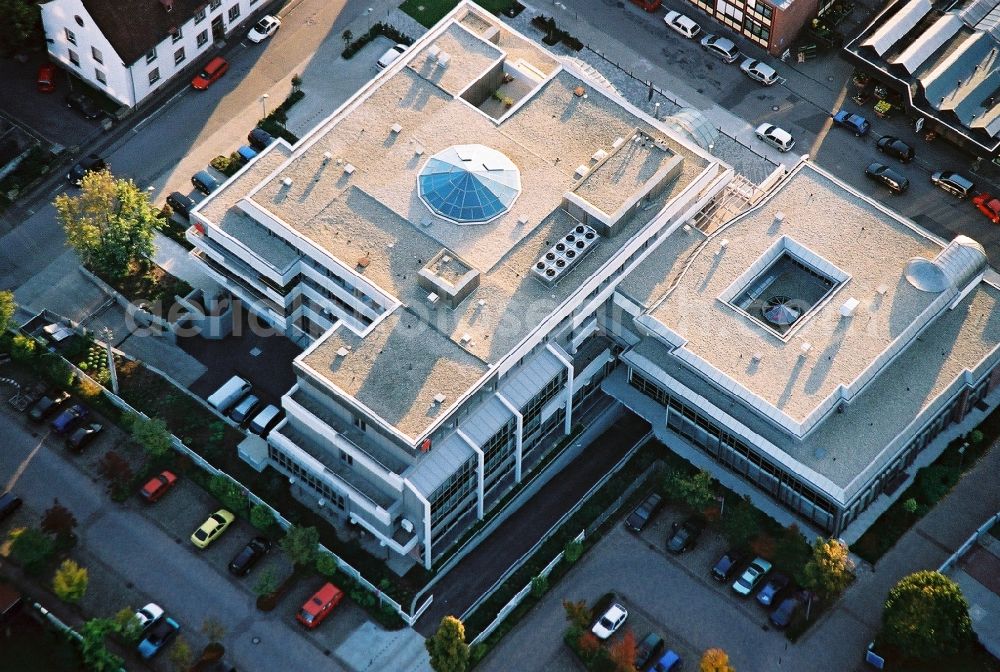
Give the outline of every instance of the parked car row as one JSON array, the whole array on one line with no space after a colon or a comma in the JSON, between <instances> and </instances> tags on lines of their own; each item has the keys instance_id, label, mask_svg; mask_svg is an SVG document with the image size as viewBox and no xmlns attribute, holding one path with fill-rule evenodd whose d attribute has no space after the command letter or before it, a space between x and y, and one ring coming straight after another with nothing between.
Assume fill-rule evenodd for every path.
<instances>
[{"instance_id":1,"label":"parked car row","mask_svg":"<svg viewBox=\"0 0 1000 672\"><path fill-rule=\"evenodd\" d=\"M234 376L207 398L207 403L220 413L226 414L240 426L246 426L251 432L265 438L273 427L277 425L283 417L283 413L276 406L269 404L263 405L258 396L253 394L251 384L240 376Z\"/></svg>"},{"instance_id":2,"label":"parked car row","mask_svg":"<svg viewBox=\"0 0 1000 672\"><path fill-rule=\"evenodd\" d=\"M795 589L791 580L787 575L779 572L772 573L772 563L764 558L759 556L747 563L744 555L736 550L729 550L716 562L711 571L712 578L721 583L729 583L734 593L741 597L748 597L757 590L755 598L759 605L771 610L768 617L771 624L778 629L783 629L788 626L803 601L801 593Z\"/></svg>"},{"instance_id":3,"label":"parked car row","mask_svg":"<svg viewBox=\"0 0 1000 672\"><path fill-rule=\"evenodd\" d=\"M650 632L635 646L634 669L643 672L672 672L679 669L682 665L682 661L679 655L673 651L666 648L663 638L655 632ZM620 602L613 602L597 619L591 629L591 633L600 641L606 641L623 626L629 615L627 610Z\"/></svg>"},{"instance_id":4,"label":"parked car row","mask_svg":"<svg viewBox=\"0 0 1000 672\"><path fill-rule=\"evenodd\" d=\"M171 617L166 615L163 609L155 603L150 603L136 612L134 617L139 623L141 630L141 639L137 647L138 652L145 659L151 659L157 654L176 636L180 629L180 624Z\"/></svg>"},{"instance_id":5,"label":"parked car row","mask_svg":"<svg viewBox=\"0 0 1000 672\"><path fill-rule=\"evenodd\" d=\"M26 409L30 420L39 424L48 420L51 430L59 435L63 435L66 447L80 453L102 432L104 427L101 423L86 423L91 415L89 409L81 403L69 404L70 394L62 390L51 390L39 398Z\"/></svg>"}]
</instances>

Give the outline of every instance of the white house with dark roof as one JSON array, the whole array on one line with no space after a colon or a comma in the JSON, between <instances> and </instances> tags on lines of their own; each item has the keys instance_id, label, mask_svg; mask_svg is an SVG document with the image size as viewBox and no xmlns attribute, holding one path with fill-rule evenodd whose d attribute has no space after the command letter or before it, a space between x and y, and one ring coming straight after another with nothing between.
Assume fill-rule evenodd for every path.
<instances>
[{"instance_id":1,"label":"white house with dark roof","mask_svg":"<svg viewBox=\"0 0 1000 672\"><path fill-rule=\"evenodd\" d=\"M126 107L134 107L177 74L199 59L216 41L223 40L255 13L261 4L258 0L90 0L49 0L39 4L50 57L68 70Z\"/></svg>"},{"instance_id":2,"label":"white house with dark roof","mask_svg":"<svg viewBox=\"0 0 1000 672\"><path fill-rule=\"evenodd\" d=\"M306 350L293 362L297 382L281 400L287 417L268 436L267 454L243 458L287 476L296 495L335 522L359 524L392 552L429 566L570 431L579 408L603 392L647 418L668 446L722 475L739 472L737 489L755 493L815 529L837 534L918 460L934 453L939 432L997 396L1000 325L996 320L997 280L976 243L960 237L948 245L805 162L738 205L734 199L752 191L711 154L470 3L465 1L294 147L278 139L194 209L188 235L196 256L221 286Z\"/></svg>"}]
</instances>

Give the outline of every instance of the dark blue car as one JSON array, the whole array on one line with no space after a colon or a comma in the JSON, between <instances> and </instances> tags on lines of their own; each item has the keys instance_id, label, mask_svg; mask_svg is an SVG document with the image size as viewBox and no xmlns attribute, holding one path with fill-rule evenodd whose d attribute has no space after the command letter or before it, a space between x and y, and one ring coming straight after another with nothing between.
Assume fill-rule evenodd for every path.
<instances>
[{"instance_id":1,"label":"dark blue car","mask_svg":"<svg viewBox=\"0 0 1000 672\"><path fill-rule=\"evenodd\" d=\"M871 128L870 121L859 115L842 109L832 116L834 123L854 132L857 137L861 137L867 135Z\"/></svg>"},{"instance_id":2,"label":"dark blue car","mask_svg":"<svg viewBox=\"0 0 1000 672\"><path fill-rule=\"evenodd\" d=\"M89 410L81 404L75 404L62 412L50 423L50 427L58 434L64 434L71 430L80 422L89 416Z\"/></svg>"}]
</instances>

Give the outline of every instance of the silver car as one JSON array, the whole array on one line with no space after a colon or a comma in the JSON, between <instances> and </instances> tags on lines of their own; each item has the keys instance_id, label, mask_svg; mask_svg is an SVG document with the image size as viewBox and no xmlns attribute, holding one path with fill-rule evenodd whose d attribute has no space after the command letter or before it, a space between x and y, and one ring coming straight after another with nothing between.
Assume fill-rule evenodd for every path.
<instances>
[{"instance_id":1,"label":"silver car","mask_svg":"<svg viewBox=\"0 0 1000 672\"><path fill-rule=\"evenodd\" d=\"M741 63L740 70L750 78L766 86L770 86L776 83L779 78L777 72L770 66L758 60L751 58L747 58Z\"/></svg>"},{"instance_id":2,"label":"silver car","mask_svg":"<svg viewBox=\"0 0 1000 672\"><path fill-rule=\"evenodd\" d=\"M711 34L707 34L700 42L700 46L727 63L733 63L739 58L740 54L739 50L733 42L729 39Z\"/></svg>"}]
</instances>

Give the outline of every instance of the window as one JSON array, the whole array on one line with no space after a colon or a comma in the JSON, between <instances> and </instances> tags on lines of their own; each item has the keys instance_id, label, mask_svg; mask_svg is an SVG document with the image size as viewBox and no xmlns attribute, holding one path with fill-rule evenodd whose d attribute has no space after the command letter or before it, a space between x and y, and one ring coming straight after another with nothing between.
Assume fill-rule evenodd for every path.
<instances>
[{"instance_id":1,"label":"window","mask_svg":"<svg viewBox=\"0 0 1000 672\"><path fill-rule=\"evenodd\" d=\"M758 0L753 0L750 5L751 11L758 13L766 19L771 19L772 17L773 9Z\"/></svg>"},{"instance_id":2,"label":"window","mask_svg":"<svg viewBox=\"0 0 1000 672\"><path fill-rule=\"evenodd\" d=\"M146 55L146 60L147 64L152 62L156 60L157 54L156 48L155 46L149 50Z\"/></svg>"},{"instance_id":3,"label":"window","mask_svg":"<svg viewBox=\"0 0 1000 672\"><path fill-rule=\"evenodd\" d=\"M104 64L102 53L98 50L92 46L92 56L93 60L100 64Z\"/></svg>"},{"instance_id":4,"label":"window","mask_svg":"<svg viewBox=\"0 0 1000 672\"><path fill-rule=\"evenodd\" d=\"M350 454L343 450L340 450L340 457L342 461L349 465L353 465L353 458Z\"/></svg>"},{"instance_id":5,"label":"window","mask_svg":"<svg viewBox=\"0 0 1000 672\"><path fill-rule=\"evenodd\" d=\"M176 28L176 32L172 36L172 42L175 43L179 41L183 38L183 33L182 28Z\"/></svg>"},{"instance_id":6,"label":"window","mask_svg":"<svg viewBox=\"0 0 1000 672\"><path fill-rule=\"evenodd\" d=\"M206 17L206 12L203 7L196 12L194 16L194 20L195 24L202 22Z\"/></svg>"},{"instance_id":7,"label":"window","mask_svg":"<svg viewBox=\"0 0 1000 672\"><path fill-rule=\"evenodd\" d=\"M63 30L65 30L65 36L68 42L75 45L77 44L76 37L73 31L67 28Z\"/></svg>"},{"instance_id":8,"label":"window","mask_svg":"<svg viewBox=\"0 0 1000 672\"><path fill-rule=\"evenodd\" d=\"M158 68L153 68L149 73L148 77L149 79L149 84L151 85L157 82L160 78L160 74Z\"/></svg>"},{"instance_id":9,"label":"window","mask_svg":"<svg viewBox=\"0 0 1000 672\"><path fill-rule=\"evenodd\" d=\"M79 66L80 62L78 54L74 50L70 49L68 52L68 56L71 63L75 66Z\"/></svg>"},{"instance_id":10,"label":"window","mask_svg":"<svg viewBox=\"0 0 1000 672\"><path fill-rule=\"evenodd\" d=\"M367 431L367 425L365 421L362 417L357 415L353 415L352 420L354 426L358 428L362 431Z\"/></svg>"},{"instance_id":11,"label":"window","mask_svg":"<svg viewBox=\"0 0 1000 672\"><path fill-rule=\"evenodd\" d=\"M208 39L208 31L203 29L197 36L197 45L199 48L203 46L207 43Z\"/></svg>"},{"instance_id":12,"label":"window","mask_svg":"<svg viewBox=\"0 0 1000 672\"><path fill-rule=\"evenodd\" d=\"M239 18L240 14L240 10L239 5L235 5L228 10L228 18L230 22L234 22Z\"/></svg>"},{"instance_id":13,"label":"window","mask_svg":"<svg viewBox=\"0 0 1000 672\"><path fill-rule=\"evenodd\" d=\"M209 7L213 11L217 9L221 6L222 2L221 0L211 0Z\"/></svg>"},{"instance_id":14,"label":"window","mask_svg":"<svg viewBox=\"0 0 1000 672\"><path fill-rule=\"evenodd\" d=\"M186 59L185 52L183 47L176 51L174 55L174 59L175 65L179 65L181 63Z\"/></svg>"},{"instance_id":15,"label":"window","mask_svg":"<svg viewBox=\"0 0 1000 672\"><path fill-rule=\"evenodd\" d=\"M107 84L106 75L99 69L95 69L95 74L96 78L100 83L105 85Z\"/></svg>"}]
</instances>

